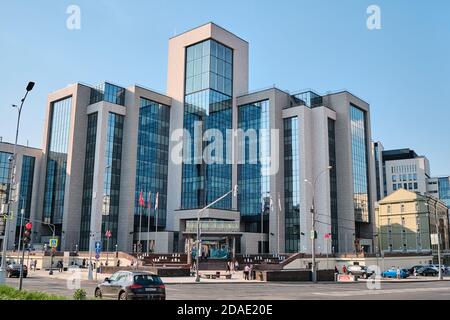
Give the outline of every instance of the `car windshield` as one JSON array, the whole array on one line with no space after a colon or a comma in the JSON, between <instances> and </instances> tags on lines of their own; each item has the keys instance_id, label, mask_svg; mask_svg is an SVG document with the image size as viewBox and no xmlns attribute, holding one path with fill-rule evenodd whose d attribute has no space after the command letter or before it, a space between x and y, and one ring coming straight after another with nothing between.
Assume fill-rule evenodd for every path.
<instances>
[{"instance_id":1,"label":"car windshield","mask_svg":"<svg viewBox=\"0 0 450 320\"><path fill-rule=\"evenodd\" d=\"M155 275L135 275L134 278L134 283L145 286L148 285L157 285L162 284L162 282L161 278Z\"/></svg>"}]
</instances>

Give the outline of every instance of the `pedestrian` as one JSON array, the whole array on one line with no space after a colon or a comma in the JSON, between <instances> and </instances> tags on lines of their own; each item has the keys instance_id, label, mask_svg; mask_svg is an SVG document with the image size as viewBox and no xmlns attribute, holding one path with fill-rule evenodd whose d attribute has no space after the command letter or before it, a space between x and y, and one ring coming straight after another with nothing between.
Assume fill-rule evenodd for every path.
<instances>
[{"instance_id":1,"label":"pedestrian","mask_svg":"<svg viewBox=\"0 0 450 320\"><path fill-rule=\"evenodd\" d=\"M414 277L417 277L417 269L418 268L414 267L413 272Z\"/></svg>"},{"instance_id":2,"label":"pedestrian","mask_svg":"<svg viewBox=\"0 0 450 320\"><path fill-rule=\"evenodd\" d=\"M120 267L120 260L117 260L117 267Z\"/></svg>"},{"instance_id":3,"label":"pedestrian","mask_svg":"<svg viewBox=\"0 0 450 320\"><path fill-rule=\"evenodd\" d=\"M335 266L335 274L339 274L339 271L337 266Z\"/></svg>"},{"instance_id":4,"label":"pedestrian","mask_svg":"<svg viewBox=\"0 0 450 320\"><path fill-rule=\"evenodd\" d=\"M237 260L236 260L234 264L234 269L235 271L239 271L239 264Z\"/></svg>"},{"instance_id":5,"label":"pedestrian","mask_svg":"<svg viewBox=\"0 0 450 320\"><path fill-rule=\"evenodd\" d=\"M244 280L249 280L249 278L250 266L248 265L247 264L244 268Z\"/></svg>"},{"instance_id":6,"label":"pedestrian","mask_svg":"<svg viewBox=\"0 0 450 320\"><path fill-rule=\"evenodd\" d=\"M401 271L399 267L397 267L397 279L401 279Z\"/></svg>"},{"instance_id":7,"label":"pedestrian","mask_svg":"<svg viewBox=\"0 0 450 320\"><path fill-rule=\"evenodd\" d=\"M60 262L59 260L57 266L60 273L64 272L63 271L63 263L60 259Z\"/></svg>"},{"instance_id":8,"label":"pedestrian","mask_svg":"<svg viewBox=\"0 0 450 320\"><path fill-rule=\"evenodd\" d=\"M85 257L82 261L82 267L85 268L86 268L86 261Z\"/></svg>"},{"instance_id":9,"label":"pedestrian","mask_svg":"<svg viewBox=\"0 0 450 320\"><path fill-rule=\"evenodd\" d=\"M347 273L347 267L344 265L343 264L342 271L345 276Z\"/></svg>"},{"instance_id":10,"label":"pedestrian","mask_svg":"<svg viewBox=\"0 0 450 320\"><path fill-rule=\"evenodd\" d=\"M250 265L249 274L250 280L254 280L255 279L254 274L255 270L254 272L254 266L252 265Z\"/></svg>"},{"instance_id":11,"label":"pedestrian","mask_svg":"<svg viewBox=\"0 0 450 320\"><path fill-rule=\"evenodd\" d=\"M227 264L226 268L227 268L226 272L227 274L231 273L231 261L228 261Z\"/></svg>"}]
</instances>

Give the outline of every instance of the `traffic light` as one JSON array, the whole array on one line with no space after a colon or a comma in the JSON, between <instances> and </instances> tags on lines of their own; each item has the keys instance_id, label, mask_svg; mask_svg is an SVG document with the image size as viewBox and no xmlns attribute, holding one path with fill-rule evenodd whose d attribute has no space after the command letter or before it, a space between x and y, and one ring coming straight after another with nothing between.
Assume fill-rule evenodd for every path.
<instances>
[{"instance_id":1,"label":"traffic light","mask_svg":"<svg viewBox=\"0 0 450 320\"><path fill-rule=\"evenodd\" d=\"M32 223L27 223L25 226L25 230L23 238L23 243L25 244L29 244L31 241L31 235Z\"/></svg>"}]
</instances>

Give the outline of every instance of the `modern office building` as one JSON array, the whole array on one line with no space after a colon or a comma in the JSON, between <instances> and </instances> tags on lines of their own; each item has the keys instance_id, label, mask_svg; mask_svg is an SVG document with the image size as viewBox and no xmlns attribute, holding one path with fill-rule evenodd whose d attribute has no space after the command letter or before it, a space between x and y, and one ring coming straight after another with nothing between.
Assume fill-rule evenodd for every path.
<instances>
[{"instance_id":1,"label":"modern office building","mask_svg":"<svg viewBox=\"0 0 450 320\"><path fill-rule=\"evenodd\" d=\"M377 221L379 240L379 247L382 252L433 252L437 253L437 244L433 244L431 240L432 234L436 234L438 229L441 237L441 250L445 251L449 249L449 226L448 209L445 203L431 196L401 189L391 194L380 201L377 211Z\"/></svg>"},{"instance_id":2,"label":"modern office building","mask_svg":"<svg viewBox=\"0 0 450 320\"><path fill-rule=\"evenodd\" d=\"M163 94L135 85L125 88L107 82L95 87L78 83L49 94L39 182L41 186L36 192L37 206L31 215L36 219L55 226L61 250L86 250L97 241L101 241L104 249L125 251L186 252L192 249L197 238L197 218L200 210L211 205L201 212L201 227L202 251L211 257L219 257L231 252L245 254L311 252L312 205L315 210L315 223L318 234L317 249L318 253L374 251L374 203L377 199L375 166L371 143L370 107L366 102L346 91L321 96L311 91L294 94L274 88L249 93L249 43L212 22L169 39L167 94ZM36 242L45 242L51 235L47 224L37 230ZM231 192L238 185L237 196Z\"/></svg>"},{"instance_id":3,"label":"modern office building","mask_svg":"<svg viewBox=\"0 0 450 320\"><path fill-rule=\"evenodd\" d=\"M450 207L450 176L441 176L439 177L434 177L429 179L428 184L428 194L429 194L441 200L446 204L449 209Z\"/></svg>"},{"instance_id":4,"label":"modern office building","mask_svg":"<svg viewBox=\"0 0 450 320\"><path fill-rule=\"evenodd\" d=\"M424 156L419 156L414 150L408 149L385 150L380 142L373 142L372 149L376 163L377 201L385 197L400 189L408 190L424 194L428 192L428 182L431 176L429 160Z\"/></svg>"},{"instance_id":5,"label":"modern office building","mask_svg":"<svg viewBox=\"0 0 450 320\"><path fill-rule=\"evenodd\" d=\"M19 145L16 149L16 168L15 175L16 187L10 193L12 174L12 162L14 151L14 145L6 142L0 142L0 196L1 212L2 216L10 212L11 218L9 225L9 247L13 247L17 246L19 233L19 229L21 218L21 212L28 219L33 218L32 214L38 210L38 191L40 187L40 179L39 174L41 166L42 150ZM5 219L0 218L0 242L2 246L6 223ZM32 238L36 241L40 241L39 234L33 233Z\"/></svg>"}]
</instances>

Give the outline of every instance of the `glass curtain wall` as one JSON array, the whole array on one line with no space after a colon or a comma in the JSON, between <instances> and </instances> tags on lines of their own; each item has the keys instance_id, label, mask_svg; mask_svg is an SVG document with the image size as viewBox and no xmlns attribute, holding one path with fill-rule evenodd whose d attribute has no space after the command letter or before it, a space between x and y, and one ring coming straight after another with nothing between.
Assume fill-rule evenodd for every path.
<instances>
[{"instance_id":1,"label":"glass curtain wall","mask_svg":"<svg viewBox=\"0 0 450 320\"><path fill-rule=\"evenodd\" d=\"M290 253L301 252L300 231L300 172L299 137L299 124L298 117L293 117L291 118L284 119L284 181L285 205L285 249L286 253Z\"/></svg>"},{"instance_id":2,"label":"glass curtain wall","mask_svg":"<svg viewBox=\"0 0 450 320\"><path fill-rule=\"evenodd\" d=\"M67 157L69 140L70 126L70 119L72 103L72 96L51 104L51 121L49 133L49 143L47 151L47 156L46 179L44 195L43 218L45 223L62 224L64 210L65 188L67 173Z\"/></svg>"},{"instance_id":3,"label":"glass curtain wall","mask_svg":"<svg viewBox=\"0 0 450 320\"><path fill-rule=\"evenodd\" d=\"M233 50L213 40L208 40L186 48L186 67L184 127L190 134L191 140L185 139L184 150L182 181L182 209L195 209L202 208L212 202L232 189L232 165L227 163L228 152L225 138L227 129L232 129L232 102ZM204 143L203 139L204 133L212 128L223 137L222 141L215 136ZM231 195L214 206L214 208L231 210ZM212 142L223 151L221 153L217 149L204 159L203 152Z\"/></svg>"}]
</instances>

